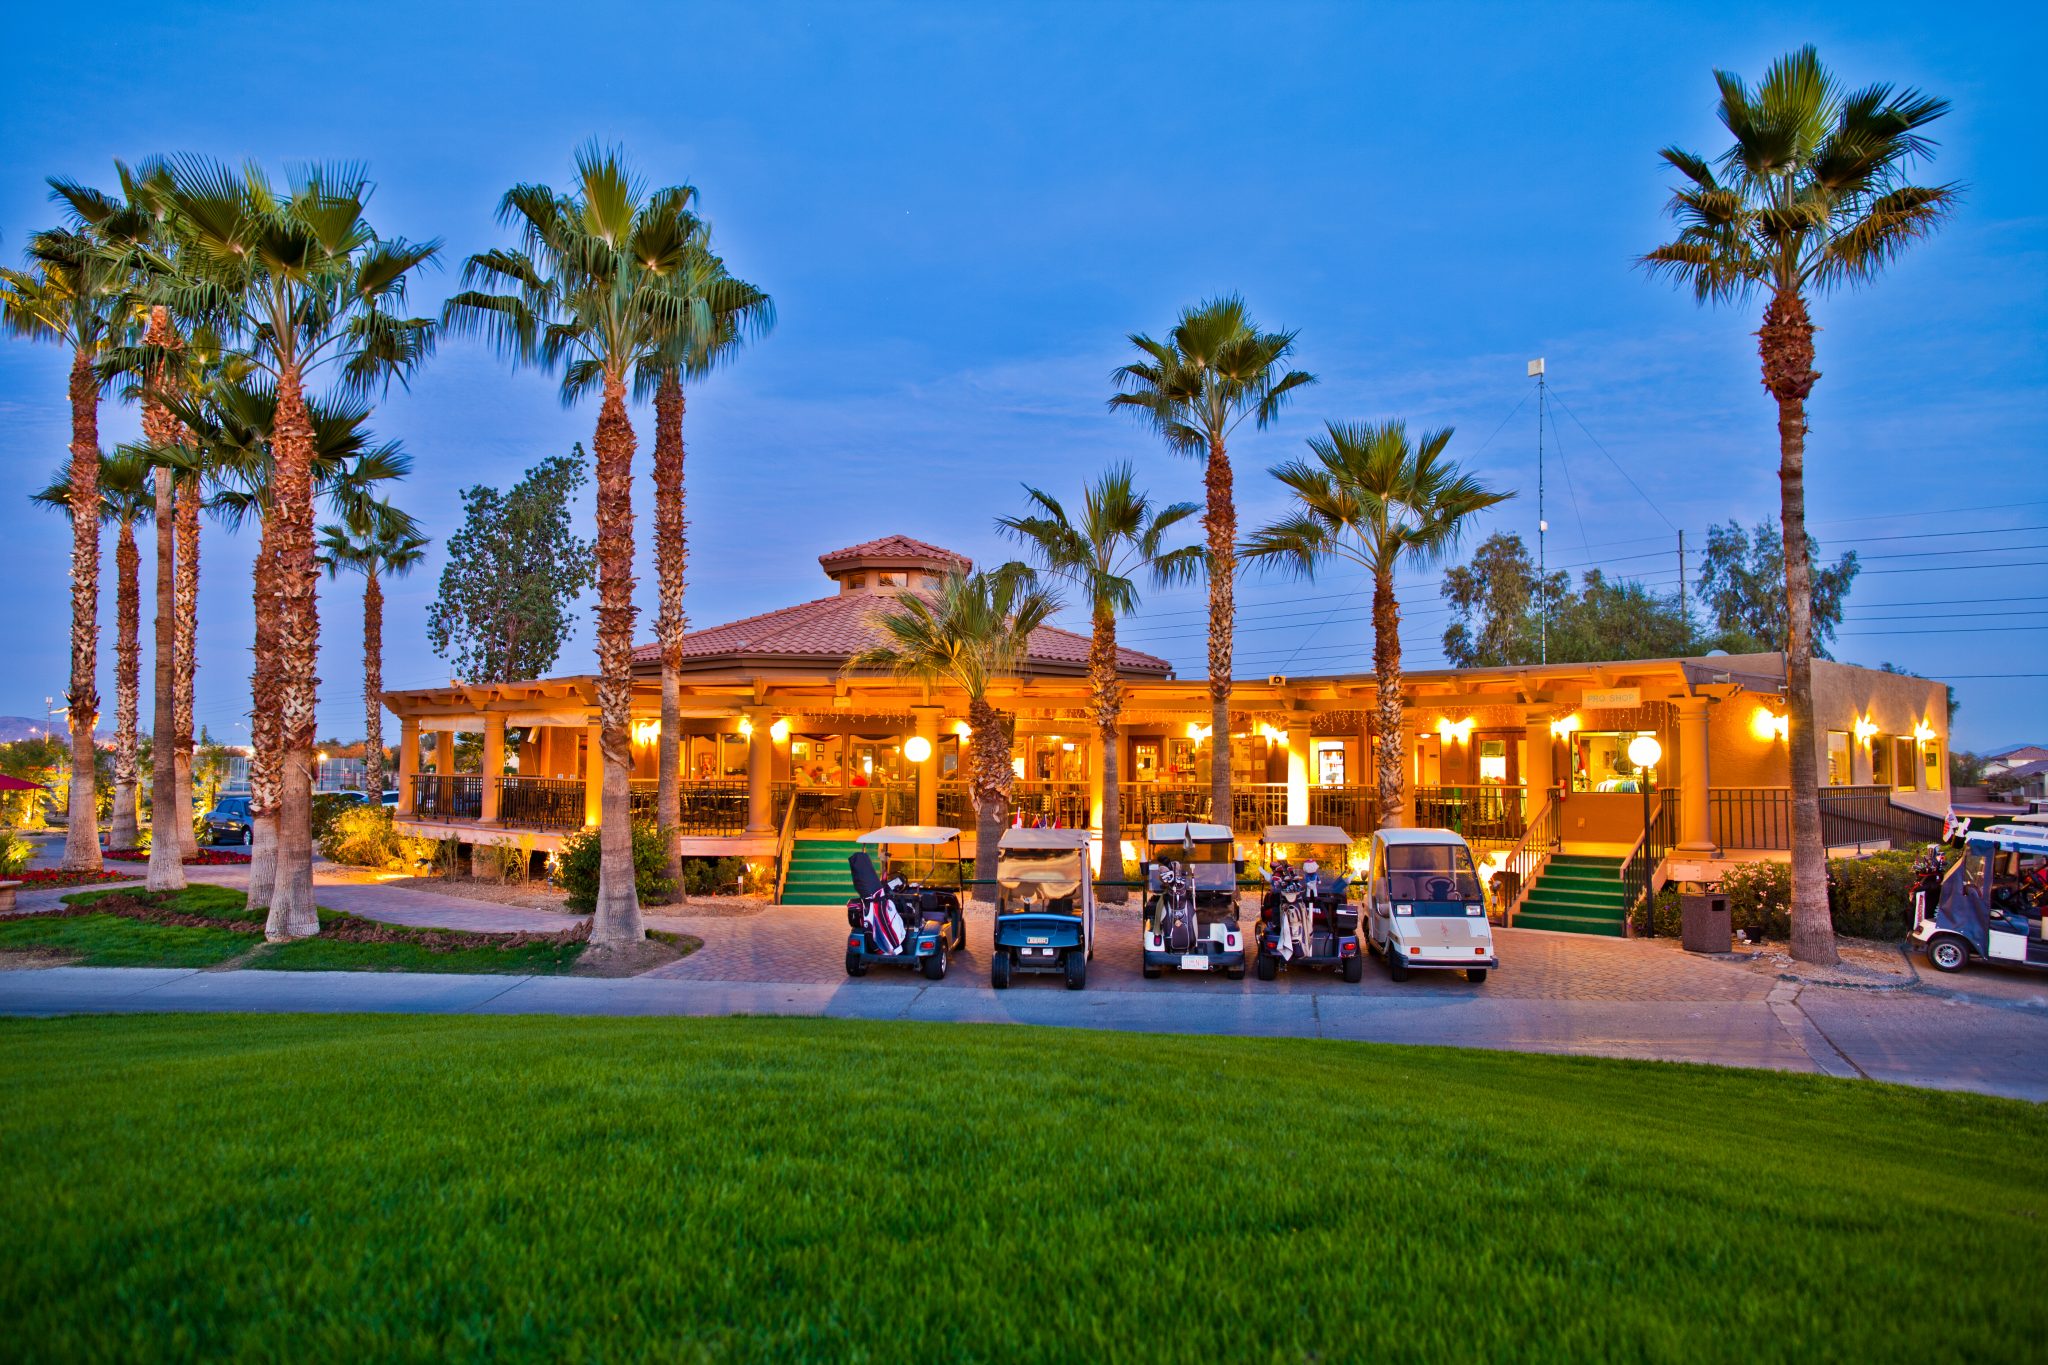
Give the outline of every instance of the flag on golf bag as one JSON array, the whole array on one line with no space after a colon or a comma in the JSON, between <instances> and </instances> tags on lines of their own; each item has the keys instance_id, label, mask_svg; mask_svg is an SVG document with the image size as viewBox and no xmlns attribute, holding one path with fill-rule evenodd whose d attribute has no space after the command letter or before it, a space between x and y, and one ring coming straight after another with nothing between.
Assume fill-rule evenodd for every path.
<instances>
[{"instance_id":1,"label":"flag on golf bag","mask_svg":"<svg viewBox=\"0 0 2048 1365\"><path fill-rule=\"evenodd\" d=\"M905 925L886 889L866 899L864 914L864 926L873 939L878 954L893 955L901 951L906 935Z\"/></svg>"}]
</instances>

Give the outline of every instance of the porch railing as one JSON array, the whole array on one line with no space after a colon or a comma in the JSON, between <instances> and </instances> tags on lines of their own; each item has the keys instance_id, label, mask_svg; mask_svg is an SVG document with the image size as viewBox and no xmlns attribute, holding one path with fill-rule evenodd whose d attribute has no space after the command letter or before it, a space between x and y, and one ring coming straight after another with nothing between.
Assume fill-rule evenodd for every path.
<instances>
[{"instance_id":1,"label":"porch railing","mask_svg":"<svg viewBox=\"0 0 2048 1365\"><path fill-rule=\"evenodd\" d=\"M412 779L413 802L412 812L417 818L447 820L480 820L482 814L483 776L474 774L415 774Z\"/></svg>"},{"instance_id":2,"label":"porch railing","mask_svg":"<svg viewBox=\"0 0 2048 1365\"><path fill-rule=\"evenodd\" d=\"M1524 837L1526 793L1522 786L1482 784L1474 785L1417 787L1414 792L1416 826L1451 829L1476 842L1514 842Z\"/></svg>"},{"instance_id":3,"label":"porch railing","mask_svg":"<svg viewBox=\"0 0 2048 1365\"><path fill-rule=\"evenodd\" d=\"M1819 792L1822 840L1829 848L1884 842L1896 846L1939 840L1943 821L1938 817L1893 803L1891 788L1883 786L1823 787ZM1724 849L1783 850L1791 848L1792 811L1790 787L1714 787L1709 792L1710 831L1715 844Z\"/></svg>"},{"instance_id":4,"label":"porch railing","mask_svg":"<svg viewBox=\"0 0 2048 1365\"><path fill-rule=\"evenodd\" d=\"M1631 917L1636 907L1646 903L1654 892L1656 874L1675 840L1674 833L1676 803L1658 796L1652 809L1645 832L1637 841L1623 864L1620 875L1624 890L1625 913ZM1644 917L1650 936L1654 936L1654 909L1648 908Z\"/></svg>"},{"instance_id":5,"label":"porch railing","mask_svg":"<svg viewBox=\"0 0 2048 1365\"><path fill-rule=\"evenodd\" d=\"M1345 785L1313 787L1309 789L1310 823L1338 826L1357 839L1369 837L1379 826L1377 787Z\"/></svg>"},{"instance_id":6,"label":"porch railing","mask_svg":"<svg viewBox=\"0 0 2048 1365\"><path fill-rule=\"evenodd\" d=\"M507 776L498 779L500 823L512 827L542 830L565 830L582 828L586 821L586 788L581 780Z\"/></svg>"},{"instance_id":7,"label":"porch railing","mask_svg":"<svg viewBox=\"0 0 2048 1365\"><path fill-rule=\"evenodd\" d=\"M1527 818L1523 835L1508 855L1505 867L1496 877L1504 880L1495 897L1496 910L1509 923L1552 856L1561 846L1561 832L1558 807L1554 796L1545 792L1534 813Z\"/></svg>"},{"instance_id":8,"label":"porch railing","mask_svg":"<svg viewBox=\"0 0 2048 1365\"><path fill-rule=\"evenodd\" d=\"M846 830L867 830L890 824L915 823L917 793L914 784L878 784L858 788L811 787L788 783L777 783L772 797L775 808L791 811L795 831ZM953 823L941 817L941 823Z\"/></svg>"}]
</instances>

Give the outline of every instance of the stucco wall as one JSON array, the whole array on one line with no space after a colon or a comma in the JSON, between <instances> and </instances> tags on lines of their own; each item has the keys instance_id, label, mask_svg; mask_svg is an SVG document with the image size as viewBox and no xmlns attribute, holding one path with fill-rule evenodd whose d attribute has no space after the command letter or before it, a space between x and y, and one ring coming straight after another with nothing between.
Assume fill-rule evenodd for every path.
<instances>
[{"instance_id":1,"label":"stucco wall","mask_svg":"<svg viewBox=\"0 0 2048 1365\"><path fill-rule=\"evenodd\" d=\"M1894 800L1940 814L1948 805L1947 783L1948 725L1945 687L1941 682L1819 660L1812 666L1818 735L1814 739L1824 781L1826 772L1826 731L1831 729L1851 732L1852 783L1866 784L1872 781L1871 743L1914 734L1915 726L1931 727L1942 748L1937 771L1937 786L1928 790L1916 745L1911 779L1914 790L1906 792L1904 776L1898 777ZM1866 719L1878 729L1872 741L1856 741L1852 733L1857 719Z\"/></svg>"}]
</instances>

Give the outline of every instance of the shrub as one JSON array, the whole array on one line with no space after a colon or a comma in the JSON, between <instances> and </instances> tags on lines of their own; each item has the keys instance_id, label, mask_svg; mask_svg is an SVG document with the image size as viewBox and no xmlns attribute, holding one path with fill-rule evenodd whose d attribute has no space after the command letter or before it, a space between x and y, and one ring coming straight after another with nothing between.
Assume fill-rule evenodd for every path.
<instances>
[{"instance_id":1,"label":"shrub","mask_svg":"<svg viewBox=\"0 0 2048 1365\"><path fill-rule=\"evenodd\" d=\"M331 813L326 826L316 835L322 855L335 863L372 868L386 868L395 865L409 866L393 823L391 812L381 806L354 805L347 809Z\"/></svg>"},{"instance_id":2,"label":"shrub","mask_svg":"<svg viewBox=\"0 0 2048 1365\"><path fill-rule=\"evenodd\" d=\"M744 885L745 860L735 857L691 858L683 861L683 887L686 895L712 895L729 893Z\"/></svg>"},{"instance_id":3,"label":"shrub","mask_svg":"<svg viewBox=\"0 0 2048 1365\"><path fill-rule=\"evenodd\" d=\"M312 836L316 842L321 841L337 819L343 814L363 808L363 803L357 800L354 793L315 793L311 798L310 817Z\"/></svg>"},{"instance_id":4,"label":"shrub","mask_svg":"<svg viewBox=\"0 0 2048 1365\"><path fill-rule=\"evenodd\" d=\"M1828 864L1829 900L1832 923L1837 934L1880 940L1902 940L1910 927L1910 898L1915 857L1911 852L1891 851L1860 858L1834 858ZM1728 899L1732 928L1755 938L1789 938L1790 872L1788 862L1758 862L1735 866L1722 877L1718 893ZM1656 932L1677 937L1682 927L1676 887L1667 887L1656 899ZM1631 928L1639 934L1644 928L1644 916L1640 906L1631 916Z\"/></svg>"},{"instance_id":5,"label":"shrub","mask_svg":"<svg viewBox=\"0 0 2048 1365\"><path fill-rule=\"evenodd\" d=\"M10 878L24 869L35 853L32 841L21 838L10 831L0 829L0 878Z\"/></svg>"},{"instance_id":6,"label":"shrub","mask_svg":"<svg viewBox=\"0 0 2048 1365\"><path fill-rule=\"evenodd\" d=\"M576 910L594 910L598 890L601 853L599 829L589 828L566 837L556 861L555 880L567 893L566 906ZM667 903L676 888L666 875L666 849L659 829L650 821L635 821L632 825L632 848L637 894L643 904Z\"/></svg>"},{"instance_id":7,"label":"shrub","mask_svg":"<svg viewBox=\"0 0 2048 1365\"><path fill-rule=\"evenodd\" d=\"M526 836L514 841L473 845L471 862L473 876L510 885L522 885L528 881L534 842Z\"/></svg>"}]
</instances>

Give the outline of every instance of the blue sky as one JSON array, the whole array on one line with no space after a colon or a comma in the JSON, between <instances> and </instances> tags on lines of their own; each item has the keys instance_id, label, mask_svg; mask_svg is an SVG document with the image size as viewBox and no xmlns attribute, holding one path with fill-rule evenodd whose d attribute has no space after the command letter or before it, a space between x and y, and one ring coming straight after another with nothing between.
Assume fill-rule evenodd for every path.
<instances>
[{"instance_id":1,"label":"blue sky","mask_svg":"<svg viewBox=\"0 0 2048 1365\"><path fill-rule=\"evenodd\" d=\"M2048 298L2035 62L2047 25L2016 10L1891 6L608 5L570 16L559 6L106 6L16 16L17 61L1 96L0 253L53 220L41 177L54 172L111 184L111 159L180 150L264 161L358 158L378 181L373 218L383 232L444 239L449 267L422 282L422 312L452 290L462 255L502 241L493 209L510 183L566 180L574 147L592 137L620 144L650 179L696 183L730 266L775 295L776 333L690 395L690 614L705 625L818 594L818 553L895 530L988 558L1007 554L991 527L1025 478L1066 495L1112 460L1130 459L1160 497L1199 498L1199 472L1104 404L1129 331L1162 331L1185 303L1239 290L1266 324L1300 329L1300 362L1321 377L1279 423L1234 445L1245 524L1280 510L1264 472L1329 418L1456 426L1452 452L1518 497L1488 522L1534 537L1535 431L1525 360L1545 355L1559 409L1549 471L1549 561L1676 581L1676 530L1697 550L1710 523L1776 514L1774 411L1756 379L1753 309L1704 310L1630 265L1666 232L1660 145L1719 150L1711 69L1757 75L1772 57L1809 40L1847 81L1913 84L1954 101L1929 178L1967 182L1963 212L1873 289L1816 303L1822 380L1811 403L1809 518L1824 547L1867 555L1836 657L1959 678L1958 744L1983 748L2048 733L2048 614L1974 616L2041 583L2048 554ZM453 340L376 420L418 460L401 500L439 541L456 527L464 485L497 482L591 434L595 408L562 409L552 382ZM19 501L5 521L14 600L0 714L37 715L66 682L66 528ZM1368 668L1368 630L1351 580L1244 583L1240 675ZM245 736L249 540L212 530L205 551L199 716L219 737ZM54 348L0 343L0 475L17 490L39 485L65 455L64 359ZM322 733L360 734L358 600L348 583L323 597ZM394 687L447 681L420 628L442 560L390 591L386 679ZM1195 675L1204 667L1200 593L1152 599L1126 635ZM1404 585L1410 665L1437 663L1445 616L1429 571ZM110 400L101 418L108 443L135 431L135 414ZM560 671L590 667L588 612ZM111 580L101 689L111 711ZM1996 532L1917 543L1916 531Z\"/></svg>"}]
</instances>

